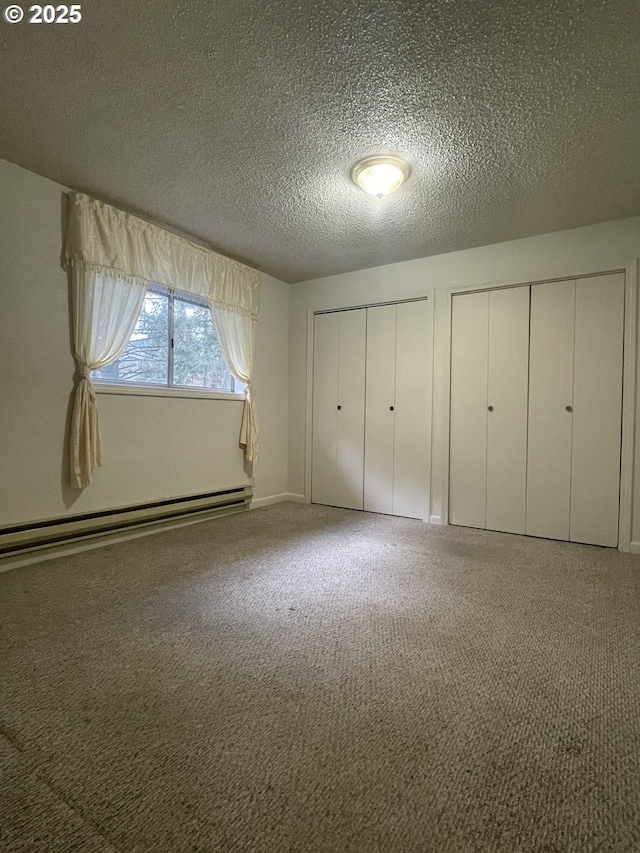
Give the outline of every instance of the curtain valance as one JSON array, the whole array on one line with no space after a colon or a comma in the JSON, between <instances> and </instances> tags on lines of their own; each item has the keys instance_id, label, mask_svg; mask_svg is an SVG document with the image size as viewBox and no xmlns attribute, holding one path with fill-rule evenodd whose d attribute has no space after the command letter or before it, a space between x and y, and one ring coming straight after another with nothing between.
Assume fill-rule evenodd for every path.
<instances>
[{"instance_id":1,"label":"curtain valance","mask_svg":"<svg viewBox=\"0 0 640 853\"><path fill-rule=\"evenodd\" d=\"M69 213L65 247L65 258L68 266L81 265L109 274L110 270L117 271L119 277L158 283L202 297L224 310L237 312L256 319L259 306L259 277L255 270L193 243L144 220L80 193L69 193Z\"/></svg>"}]
</instances>

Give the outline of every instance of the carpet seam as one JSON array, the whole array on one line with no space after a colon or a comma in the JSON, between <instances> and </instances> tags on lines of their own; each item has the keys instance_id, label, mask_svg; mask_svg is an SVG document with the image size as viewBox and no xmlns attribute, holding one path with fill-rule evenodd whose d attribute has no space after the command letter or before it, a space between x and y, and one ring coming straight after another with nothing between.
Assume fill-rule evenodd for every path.
<instances>
[{"instance_id":1,"label":"carpet seam","mask_svg":"<svg viewBox=\"0 0 640 853\"><path fill-rule=\"evenodd\" d=\"M112 849L113 853L122 853L121 848L116 847L104 832L83 816L74 805L73 805L52 785L51 781L43 777L40 771L34 770L29 770L29 775L45 787L58 801L64 805L88 828L93 832ZM0 723L0 733L19 754L26 760L27 756L25 751L7 731L4 725Z\"/></svg>"}]
</instances>

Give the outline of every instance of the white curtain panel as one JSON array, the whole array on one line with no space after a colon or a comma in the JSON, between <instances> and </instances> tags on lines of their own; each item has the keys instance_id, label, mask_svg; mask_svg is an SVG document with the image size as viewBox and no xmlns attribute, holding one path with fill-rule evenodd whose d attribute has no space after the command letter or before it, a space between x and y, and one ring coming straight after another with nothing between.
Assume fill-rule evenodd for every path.
<instances>
[{"instance_id":1,"label":"white curtain panel","mask_svg":"<svg viewBox=\"0 0 640 853\"><path fill-rule=\"evenodd\" d=\"M246 398L243 410L240 435L240 445L244 448L247 461L252 463L257 461L259 449L257 415L252 385L253 358L256 322L254 318L211 302L211 311L218 339L225 359L230 370L236 378L246 386Z\"/></svg>"},{"instance_id":2,"label":"white curtain panel","mask_svg":"<svg viewBox=\"0 0 640 853\"><path fill-rule=\"evenodd\" d=\"M112 270L98 269L77 261L71 266L74 357L78 368L70 436L70 481L74 487L83 488L89 485L94 470L102 465L100 428L94 388L91 382L90 373L116 360L128 344L141 310L147 288L147 281L124 276Z\"/></svg>"},{"instance_id":3,"label":"white curtain panel","mask_svg":"<svg viewBox=\"0 0 640 853\"><path fill-rule=\"evenodd\" d=\"M89 484L92 470L101 465L100 437L94 391L90 379L90 371L114 361L125 347L133 331L149 283L156 283L201 297L209 301L223 352L232 373L248 387L241 425L240 442L250 463L257 459L258 445L257 420L251 385L255 325L259 308L259 277L256 271L125 212L80 193L69 193L68 198L68 218L64 252L66 263L72 274L75 353L79 377L74 408L71 443L71 483L81 488Z\"/></svg>"}]
</instances>

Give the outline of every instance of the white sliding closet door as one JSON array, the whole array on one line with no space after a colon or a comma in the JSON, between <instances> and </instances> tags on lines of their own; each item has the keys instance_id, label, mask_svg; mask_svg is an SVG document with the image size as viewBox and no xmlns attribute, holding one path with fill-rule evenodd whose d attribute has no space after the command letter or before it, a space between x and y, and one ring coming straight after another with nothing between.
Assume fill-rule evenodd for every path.
<instances>
[{"instance_id":1,"label":"white sliding closet door","mask_svg":"<svg viewBox=\"0 0 640 853\"><path fill-rule=\"evenodd\" d=\"M364 509L368 511L393 514L394 454L396 363L396 304L367 308L366 390L366 426L364 468Z\"/></svg>"},{"instance_id":2,"label":"white sliding closet door","mask_svg":"<svg viewBox=\"0 0 640 853\"><path fill-rule=\"evenodd\" d=\"M316 315L314 321L313 405L312 436L312 501L319 504L335 505L337 498L337 481L338 399L339 349L339 315L334 313Z\"/></svg>"},{"instance_id":3,"label":"white sliding closet door","mask_svg":"<svg viewBox=\"0 0 640 853\"><path fill-rule=\"evenodd\" d=\"M427 398L430 339L428 305L426 301L397 304L396 328L395 442L394 446L393 515L423 519L428 510L425 505L428 470L427 444L428 426L428 402Z\"/></svg>"},{"instance_id":4,"label":"white sliding closet door","mask_svg":"<svg viewBox=\"0 0 640 853\"><path fill-rule=\"evenodd\" d=\"M365 384L366 320L366 313L364 309L339 312L340 324L338 398L338 436L337 459L337 506L355 509L363 509L363 463Z\"/></svg>"},{"instance_id":5,"label":"white sliding closet door","mask_svg":"<svg viewBox=\"0 0 640 853\"><path fill-rule=\"evenodd\" d=\"M364 509L369 511L423 519L425 512L427 465L427 399L429 352L428 310L426 300L367 308L366 411L365 426Z\"/></svg>"},{"instance_id":6,"label":"white sliding closet door","mask_svg":"<svg viewBox=\"0 0 640 853\"><path fill-rule=\"evenodd\" d=\"M366 309L318 314L315 319L312 463L312 498L313 502L357 509L363 509L363 466L366 321Z\"/></svg>"},{"instance_id":7,"label":"white sliding closet door","mask_svg":"<svg viewBox=\"0 0 640 853\"><path fill-rule=\"evenodd\" d=\"M527 507L526 534L564 540L569 540L570 529L573 380L575 300L576 281L566 281L532 285L531 290L529 425L528 432Z\"/></svg>"},{"instance_id":8,"label":"white sliding closet door","mask_svg":"<svg viewBox=\"0 0 640 853\"><path fill-rule=\"evenodd\" d=\"M487 342L489 315L489 291L454 295L452 302L451 399L450 426L450 450L449 519L452 524L484 528L486 523L487 412L488 347Z\"/></svg>"},{"instance_id":9,"label":"white sliding closet door","mask_svg":"<svg viewBox=\"0 0 640 853\"><path fill-rule=\"evenodd\" d=\"M625 285L623 273L455 295L452 300L450 469L449 519L454 524L615 547L618 541Z\"/></svg>"},{"instance_id":10,"label":"white sliding closet door","mask_svg":"<svg viewBox=\"0 0 640 853\"><path fill-rule=\"evenodd\" d=\"M624 307L624 275L616 274L577 280L575 304L575 340L571 485L570 535L572 541L616 547L618 537L623 345Z\"/></svg>"},{"instance_id":11,"label":"white sliding closet door","mask_svg":"<svg viewBox=\"0 0 640 853\"><path fill-rule=\"evenodd\" d=\"M423 519L428 488L428 403L430 339L426 299L412 302L333 312L315 315L314 334L311 501L323 504Z\"/></svg>"},{"instance_id":12,"label":"white sliding closet door","mask_svg":"<svg viewBox=\"0 0 640 853\"><path fill-rule=\"evenodd\" d=\"M529 309L530 287L515 287L495 290L489 293L487 423L486 478L486 528L513 533L525 533L529 338Z\"/></svg>"}]
</instances>

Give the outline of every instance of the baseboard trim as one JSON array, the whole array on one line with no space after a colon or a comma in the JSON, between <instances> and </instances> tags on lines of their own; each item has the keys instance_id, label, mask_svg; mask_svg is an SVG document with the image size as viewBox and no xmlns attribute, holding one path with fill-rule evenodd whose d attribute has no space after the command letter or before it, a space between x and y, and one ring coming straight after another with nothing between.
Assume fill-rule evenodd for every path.
<instances>
[{"instance_id":1,"label":"baseboard trim","mask_svg":"<svg viewBox=\"0 0 640 853\"><path fill-rule=\"evenodd\" d=\"M289 502L304 503L305 501L304 495L292 493L280 493L282 494L273 495L261 498L254 499L251 501L250 508L255 509L282 502Z\"/></svg>"},{"instance_id":2,"label":"baseboard trim","mask_svg":"<svg viewBox=\"0 0 640 853\"><path fill-rule=\"evenodd\" d=\"M76 542L62 542L40 547L36 550L19 554L0 556L0 573L9 570L110 545L212 520L230 515L248 511L249 505L237 505L220 509L216 508L180 518L160 520L156 522L147 522L142 526L92 535Z\"/></svg>"},{"instance_id":3,"label":"baseboard trim","mask_svg":"<svg viewBox=\"0 0 640 853\"><path fill-rule=\"evenodd\" d=\"M633 554L640 555L640 541L631 541L629 547L629 552Z\"/></svg>"},{"instance_id":4,"label":"baseboard trim","mask_svg":"<svg viewBox=\"0 0 640 853\"><path fill-rule=\"evenodd\" d=\"M442 525L442 521L441 516L437 515L430 515L429 519L429 523L433 525Z\"/></svg>"}]
</instances>

